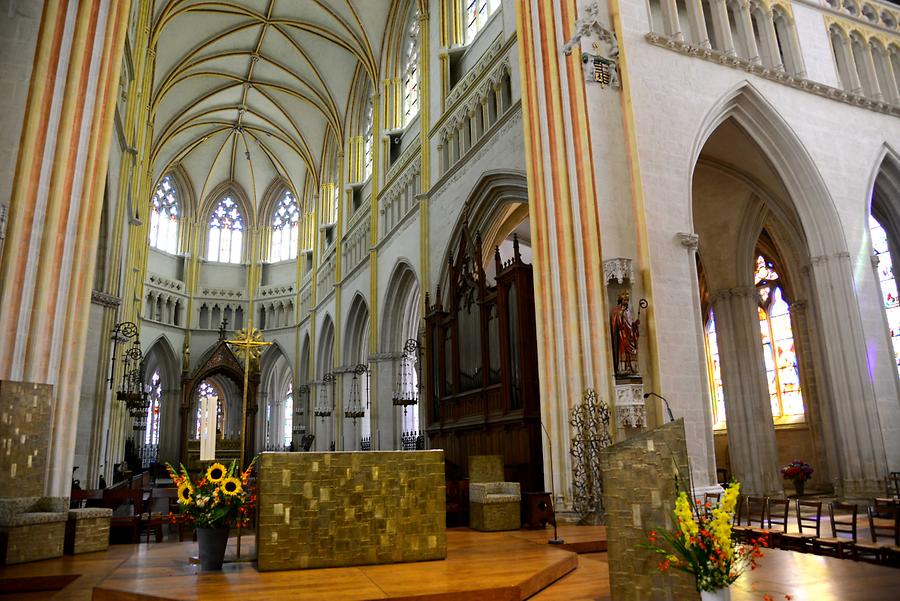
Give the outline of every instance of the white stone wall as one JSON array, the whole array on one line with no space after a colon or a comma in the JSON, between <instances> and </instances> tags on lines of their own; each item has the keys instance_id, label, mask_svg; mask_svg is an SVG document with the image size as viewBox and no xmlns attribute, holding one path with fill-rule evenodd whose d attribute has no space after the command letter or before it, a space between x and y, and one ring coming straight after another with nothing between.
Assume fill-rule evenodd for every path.
<instances>
[{"instance_id":1,"label":"white stone wall","mask_svg":"<svg viewBox=\"0 0 900 601\"><path fill-rule=\"evenodd\" d=\"M623 31L619 34L627 62L650 249L649 263L639 268L651 270L654 285L661 378L659 386L672 403L676 415L685 415L692 457L704 457L709 451L706 407L702 400L706 378L698 357L702 357L699 316L694 301L696 282L692 279L691 265L675 234L693 231L690 191L693 165L720 100L743 85L750 85L785 136L796 139L806 155L797 159L810 162L824 183L829 197L817 199L823 209L807 213L836 214L844 240L830 240L832 247L842 247L849 251L854 279L848 284L856 291L881 424L870 436L883 437L892 470L900 463L900 437L896 436L900 415L893 359L887 346L870 260L866 220L873 179L885 145L895 149L900 143L900 121L896 117L815 95L785 84L647 43L645 36L650 29L646 5L642 0L622 2ZM834 83L833 63L822 17L815 9L794 3L800 41L809 74L823 83ZM604 151L605 115L598 104L591 103L593 149L598 156ZM823 221L813 220L802 223L814 255L822 250ZM783 177L788 167L773 157L774 167ZM609 177L609 171L598 163L597 181ZM604 241L611 224L604 220Z\"/></svg>"}]
</instances>

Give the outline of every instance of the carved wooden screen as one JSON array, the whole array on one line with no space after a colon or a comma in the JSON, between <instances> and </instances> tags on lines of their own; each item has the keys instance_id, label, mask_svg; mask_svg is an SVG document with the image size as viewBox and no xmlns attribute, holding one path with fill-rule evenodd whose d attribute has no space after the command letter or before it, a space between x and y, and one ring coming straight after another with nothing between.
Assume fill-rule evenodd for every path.
<instances>
[{"instance_id":1,"label":"carved wooden screen","mask_svg":"<svg viewBox=\"0 0 900 601\"><path fill-rule=\"evenodd\" d=\"M443 448L447 460L463 473L467 471L468 455L503 454L507 479L520 482L526 491L543 491L540 415L532 270L520 257L518 241L514 239L514 256L505 263L501 262L499 251L495 251L496 283L488 286L481 261L482 253L480 236L471 236L465 225L457 251L450 261L446 307L442 304L440 288L434 306L426 297L426 430L431 448Z\"/></svg>"}]
</instances>

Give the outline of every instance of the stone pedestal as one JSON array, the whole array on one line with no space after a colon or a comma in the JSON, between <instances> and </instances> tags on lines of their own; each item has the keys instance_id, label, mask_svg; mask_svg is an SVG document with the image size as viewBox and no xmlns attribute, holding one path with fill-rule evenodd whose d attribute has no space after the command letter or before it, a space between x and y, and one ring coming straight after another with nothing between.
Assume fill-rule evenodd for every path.
<instances>
[{"instance_id":1,"label":"stone pedestal","mask_svg":"<svg viewBox=\"0 0 900 601\"><path fill-rule=\"evenodd\" d=\"M443 450L430 451L388 451L297 453L262 453L258 459L259 521L257 533L258 566L260 571L421 561L446 558L447 548L445 526L445 487Z\"/></svg>"},{"instance_id":2,"label":"stone pedestal","mask_svg":"<svg viewBox=\"0 0 900 601\"><path fill-rule=\"evenodd\" d=\"M643 397L644 391L642 380L638 378L629 380L622 380L617 378L615 388L615 413L617 427L620 433L624 433L626 437L645 429L647 422L645 402Z\"/></svg>"}]
</instances>

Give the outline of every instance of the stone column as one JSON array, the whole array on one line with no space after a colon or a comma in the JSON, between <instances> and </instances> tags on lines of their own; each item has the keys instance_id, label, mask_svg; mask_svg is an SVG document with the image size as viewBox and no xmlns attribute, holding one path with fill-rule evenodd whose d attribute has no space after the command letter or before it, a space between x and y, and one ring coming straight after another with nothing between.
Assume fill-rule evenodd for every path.
<instances>
[{"instance_id":1,"label":"stone column","mask_svg":"<svg viewBox=\"0 0 900 601\"><path fill-rule=\"evenodd\" d=\"M677 5L675 0L661 0L661 6L664 24L666 29L665 33L671 38L680 41L684 41L684 36L682 32L678 14Z\"/></svg>"},{"instance_id":2,"label":"stone column","mask_svg":"<svg viewBox=\"0 0 900 601\"><path fill-rule=\"evenodd\" d=\"M822 348L819 359L822 363L823 387L828 393L822 395L823 436L838 496L854 499L870 498L881 494L888 465L874 388L867 364L867 351L849 253L812 257L810 267L814 289L817 326Z\"/></svg>"},{"instance_id":3,"label":"stone column","mask_svg":"<svg viewBox=\"0 0 900 601\"><path fill-rule=\"evenodd\" d=\"M4 343L0 348L0 379L54 385L54 402L48 469L44 482L44 492L54 496L66 496L70 489L89 314L111 137L130 1L83 0L66 3L44 3L31 77L10 194L9 215L0 267L0 329ZM3 112L19 113L14 97L2 101ZM30 44L26 35L21 43Z\"/></svg>"},{"instance_id":4,"label":"stone column","mask_svg":"<svg viewBox=\"0 0 900 601\"><path fill-rule=\"evenodd\" d=\"M767 60L765 62L770 67L776 70L784 70L777 36L775 31L772 11L768 9L764 11L762 22L759 33L763 46L763 51Z\"/></svg>"},{"instance_id":5,"label":"stone column","mask_svg":"<svg viewBox=\"0 0 900 601\"><path fill-rule=\"evenodd\" d=\"M840 38L841 42L837 55L839 63L843 63L845 72L849 80L846 84L849 85L849 92L856 94L862 93L862 88L860 79L852 49L850 40L842 32L835 34Z\"/></svg>"},{"instance_id":6,"label":"stone column","mask_svg":"<svg viewBox=\"0 0 900 601\"><path fill-rule=\"evenodd\" d=\"M735 48L726 4L726 0L710 0L710 5L712 16L713 27L717 43L722 47L718 49L727 55L731 56L735 55Z\"/></svg>"},{"instance_id":7,"label":"stone column","mask_svg":"<svg viewBox=\"0 0 900 601\"><path fill-rule=\"evenodd\" d=\"M726 412L729 453L735 477L742 483L742 493L761 495L782 495L783 489L779 468L772 413L760 335L757 307L757 293L755 287L749 286L713 292L712 305L715 316Z\"/></svg>"},{"instance_id":8,"label":"stone column","mask_svg":"<svg viewBox=\"0 0 900 601\"><path fill-rule=\"evenodd\" d=\"M572 490L570 407L581 400L588 387L611 400L613 389L605 285L603 278L598 199L595 181L584 74L579 51L567 56L562 52L563 42L574 35L577 15L574 1L522 0L516 13L520 63L521 91L532 238L536 325L541 402L541 421L547 433L544 437L543 460L546 490L554 489L559 510L571 509ZM549 156L554 168L546 168Z\"/></svg>"},{"instance_id":9,"label":"stone column","mask_svg":"<svg viewBox=\"0 0 900 601\"><path fill-rule=\"evenodd\" d=\"M686 0L686 6L691 30L693 34L691 42L695 45L705 48L711 48L701 0Z\"/></svg>"},{"instance_id":10,"label":"stone column","mask_svg":"<svg viewBox=\"0 0 900 601\"><path fill-rule=\"evenodd\" d=\"M761 63L759 52L755 37L750 9L750 4L748 0L738 0L740 8L738 16L738 26L747 51L747 59L757 64Z\"/></svg>"},{"instance_id":11,"label":"stone column","mask_svg":"<svg viewBox=\"0 0 900 601\"><path fill-rule=\"evenodd\" d=\"M871 98L878 100L882 100L885 96L881 88L874 62L874 58L871 44L865 43L864 46L865 60L864 70L872 88Z\"/></svg>"}]
</instances>

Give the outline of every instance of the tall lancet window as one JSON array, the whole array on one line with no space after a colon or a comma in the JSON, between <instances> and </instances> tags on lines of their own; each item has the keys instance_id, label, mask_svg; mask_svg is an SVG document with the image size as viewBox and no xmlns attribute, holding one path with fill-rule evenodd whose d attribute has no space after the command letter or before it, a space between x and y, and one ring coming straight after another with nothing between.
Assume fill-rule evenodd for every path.
<instances>
[{"instance_id":1,"label":"tall lancet window","mask_svg":"<svg viewBox=\"0 0 900 601\"><path fill-rule=\"evenodd\" d=\"M897 284L894 275L893 262L889 249L886 231L874 217L870 216L869 221L870 232L874 251L878 259L878 277L887 318L896 365L900 371L900 300L898 296Z\"/></svg>"},{"instance_id":2,"label":"tall lancet window","mask_svg":"<svg viewBox=\"0 0 900 601\"><path fill-rule=\"evenodd\" d=\"M243 220L237 203L231 196L224 196L213 210L209 223L209 230L207 260L231 263L241 263L241 258L244 227Z\"/></svg>"},{"instance_id":3,"label":"tall lancet window","mask_svg":"<svg viewBox=\"0 0 900 601\"><path fill-rule=\"evenodd\" d=\"M363 134L364 154L363 180L367 180L371 176L373 164L373 147L374 143L373 126L373 98L371 94L367 97L364 115L364 130Z\"/></svg>"},{"instance_id":4,"label":"tall lancet window","mask_svg":"<svg viewBox=\"0 0 900 601\"><path fill-rule=\"evenodd\" d=\"M501 5L501 0L462 0L464 8L464 14L466 33L466 39L467 43L471 42L482 28L486 25L490 17Z\"/></svg>"},{"instance_id":5,"label":"tall lancet window","mask_svg":"<svg viewBox=\"0 0 900 601\"><path fill-rule=\"evenodd\" d=\"M145 445L158 445L159 441L160 411L160 404L162 395L161 378L159 369L156 369L151 377L150 384L149 401L144 442Z\"/></svg>"},{"instance_id":6,"label":"tall lancet window","mask_svg":"<svg viewBox=\"0 0 900 601\"><path fill-rule=\"evenodd\" d=\"M717 427L725 424L726 420L724 394L724 390L722 382L718 343L714 312L710 310L706 328L706 346L711 395L712 397L714 422Z\"/></svg>"},{"instance_id":7,"label":"tall lancet window","mask_svg":"<svg viewBox=\"0 0 900 601\"><path fill-rule=\"evenodd\" d=\"M403 103L404 125L409 123L419 113L419 41L420 37L419 24L419 15L418 10L413 10L409 19L404 47Z\"/></svg>"},{"instance_id":8,"label":"tall lancet window","mask_svg":"<svg viewBox=\"0 0 900 601\"><path fill-rule=\"evenodd\" d=\"M792 416L802 416L804 412L798 365L791 323L790 304L785 297L780 277L771 261L759 254L756 261L754 279L758 295L758 314L768 385L773 417L777 419Z\"/></svg>"},{"instance_id":9,"label":"tall lancet window","mask_svg":"<svg viewBox=\"0 0 900 601\"><path fill-rule=\"evenodd\" d=\"M272 235L270 251L270 261L282 261L296 259L298 252L299 224L300 213L299 206L291 191L286 190L275 209L272 219Z\"/></svg>"},{"instance_id":10,"label":"tall lancet window","mask_svg":"<svg viewBox=\"0 0 900 601\"><path fill-rule=\"evenodd\" d=\"M283 445L285 449L289 448L292 441L293 409L293 404L292 383L289 383L283 402Z\"/></svg>"},{"instance_id":11,"label":"tall lancet window","mask_svg":"<svg viewBox=\"0 0 900 601\"><path fill-rule=\"evenodd\" d=\"M167 175L159 183L151 203L150 218L149 243L151 247L173 254L177 253L178 247L178 228L179 206L177 192L172 178Z\"/></svg>"}]
</instances>

